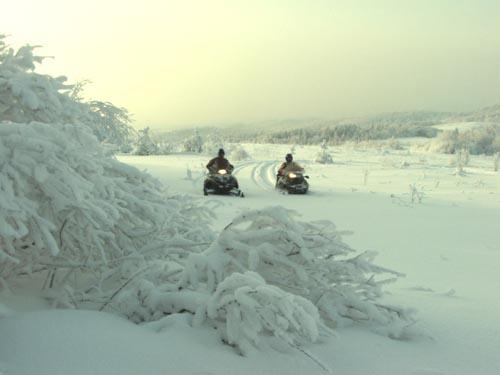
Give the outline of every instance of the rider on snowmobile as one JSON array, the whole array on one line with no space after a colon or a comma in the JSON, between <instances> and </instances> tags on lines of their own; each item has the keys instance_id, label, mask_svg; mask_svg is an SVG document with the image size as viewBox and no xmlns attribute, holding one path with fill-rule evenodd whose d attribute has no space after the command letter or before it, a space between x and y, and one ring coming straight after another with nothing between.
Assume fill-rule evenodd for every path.
<instances>
[{"instance_id":1,"label":"rider on snowmobile","mask_svg":"<svg viewBox=\"0 0 500 375\"><path fill-rule=\"evenodd\" d=\"M225 156L225 151L221 148L218 152L218 156L210 160L206 166L210 173L218 173L216 172L222 169L226 170L230 174L234 168L224 156Z\"/></svg>"},{"instance_id":2,"label":"rider on snowmobile","mask_svg":"<svg viewBox=\"0 0 500 375\"><path fill-rule=\"evenodd\" d=\"M285 176L290 172L303 172L304 170L299 164L293 161L293 157L291 153L288 153L285 158L286 161L281 165L278 171L278 178L284 176Z\"/></svg>"}]
</instances>

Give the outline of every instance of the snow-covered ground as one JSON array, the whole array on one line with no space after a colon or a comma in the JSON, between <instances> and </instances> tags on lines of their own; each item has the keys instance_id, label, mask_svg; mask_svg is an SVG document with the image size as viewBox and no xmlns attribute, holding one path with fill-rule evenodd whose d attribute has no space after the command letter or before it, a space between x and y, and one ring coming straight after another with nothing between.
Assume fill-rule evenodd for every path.
<instances>
[{"instance_id":1,"label":"snow-covered ground","mask_svg":"<svg viewBox=\"0 0 500 375\"><path fill-rule=\"evenodd\" d=\"M150 172L175 191L191 194L208 201L216 213L215 229L221 228L244 209L280 205L299 211L305 219L330 219L342 230L354 231L344 239L355 249L378 251L377 263L406 274L406 278L388 287L388 301L416 309L421 336L407 341L392 340L360 328L340 328L336 337L325 338L301 351L256 350L245 357L238 356L230 347L219 344L215 331L208 329L192 328L186 314L169 316L159 323L137 326L112 315L90 311L48 310L42 301L3 297L2 302L16 312L0 311L0 364L0 373L11 374L271 374L409 374L413 375L464 374L496 375L500 373L500 277L498 272L500 261L500 172L493 172L493 157L473 156L463 175L456 174L450 156L419 152L417 148L399 150L345 146L332 149L334 164L322 165L312 162L320 147L296 147L295 156L310 176L311 192L305 196L283 195L274 191L275 173L289 146L283 145L243 145L253 159L234 163L235 173L246 198L202 196L203 169L209 157L197 155L140 156L120 156L119 160Z\"/></svg>"}]
</instances>

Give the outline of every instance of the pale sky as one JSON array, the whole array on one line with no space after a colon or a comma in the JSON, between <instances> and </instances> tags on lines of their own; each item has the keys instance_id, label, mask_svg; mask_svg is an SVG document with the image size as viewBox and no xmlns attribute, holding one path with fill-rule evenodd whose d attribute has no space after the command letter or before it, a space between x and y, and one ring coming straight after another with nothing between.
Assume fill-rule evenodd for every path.
<instances>
[{"instance_id":1,"label":"pale sky","mask_svg":"<svg viewBox=\"0 0 500 375\"><path fill-rule=\"evenodd\" d=\"M11 35L8 41L16 47L26 43L43 45L39 52L44 55L53 55L56 59L45 62L43 72L66 75L72 82L84 79L93 81L86 91L90 98L109 101L132 111L137 127L150 126L155 129L192 125L308 117L333 118L371 114L383 112L421 109L459 111L500 103L500 0L205 0L4 0L0 7L0 32Z\"/></svg>"}]
</instances>

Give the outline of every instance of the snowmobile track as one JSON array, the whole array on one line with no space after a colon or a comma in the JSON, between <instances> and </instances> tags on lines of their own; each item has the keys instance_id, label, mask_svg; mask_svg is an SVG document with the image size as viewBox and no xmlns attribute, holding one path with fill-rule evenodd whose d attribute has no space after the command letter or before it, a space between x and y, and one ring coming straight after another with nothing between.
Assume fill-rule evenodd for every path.
<instances>
[{"instance_id":1,"label":"snowmobile track","mask_svg":"<svg viewBox=\"0 0 500 375\"><path fill-rule=\"evenodd\" d=\"M274 191L275 180L275 172L274 172L276 161L264 161L254 165L256 166L252 169L251 176L252 181L259 187L264 190L269 191Z\"/></svg>"}]
</instances>

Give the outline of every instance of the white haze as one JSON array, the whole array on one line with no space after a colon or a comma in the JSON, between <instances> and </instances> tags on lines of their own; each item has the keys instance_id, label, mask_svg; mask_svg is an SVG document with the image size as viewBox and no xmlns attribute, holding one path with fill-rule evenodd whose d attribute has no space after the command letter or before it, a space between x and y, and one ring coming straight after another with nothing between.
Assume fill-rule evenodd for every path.
<instances>
[{"instance_id":1,"label":"white haze","mask_svg":"<svg viewBox=\"0 0 500 375\"><path fill-rule=\"evenodd\" d=\"M423 109L453 111L468 110L500 102L500 40L500 3L488 0L472 1L315 1L176 1L145 0L140 2L101 1L20 0L4 6L0 18L2 32L12 34L11 41L18 45L28 42L45 45L42 53L55 56L45 70L51 73L67 73L72 80L90 79L93 83L88 88L88 96L106 99L129 109L134 115L138 127L164 128L219 123L250 122L276 119L314 117L329 118L374 114L379 112Z\"/></svg>"}]
</instances>

